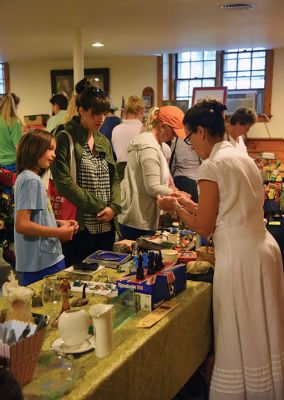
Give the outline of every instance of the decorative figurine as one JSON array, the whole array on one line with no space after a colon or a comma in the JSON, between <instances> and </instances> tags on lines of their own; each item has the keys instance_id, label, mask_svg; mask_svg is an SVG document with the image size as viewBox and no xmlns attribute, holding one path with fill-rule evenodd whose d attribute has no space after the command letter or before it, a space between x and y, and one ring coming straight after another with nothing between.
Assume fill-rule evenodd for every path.
<instances>
[{"instance_id":1,"label":"decorative figurine","mask_svg":"<svg viewBox=\"0 0 284 400\"><path fill-rule=\"evenodd\" d=\"M153 251L149 251L151 252L148 252L148 266L147 275L151 275L155 273L155 264L154 266L155 258L155 253Z\"/></svg>"},{"instance_id":2,"label":"decorative figurine","mask_svg":"<svg viewBox=\"0 0 284 400\"><path fill-rule=\"evenodd\" d=\"M271 173L270 180L272 182L278 182L280 181L281 183L281 178L279 170L280 164L281 166L281 161L277 160L275 163L275 167L272 171Z\"/></svg>"},{"instance_id":3,"label":"decorative figurine","mask_svg":"<svg viewBox=\"0 0 284 400\"><path fill-rule=\"evenodd\" d=\"M72 307L80 307L85 305L88 304L89 300L86 297L86 289L88 285L89 284L85 283L83 284L82 297L83 298L78 298L72 301L71 304Z\"/></svg>"},{"instance_id":4,"label":"decorative figurine","mask_svg":"<svg viewBox=\"0 0 284 400\"><path fill-rule=\"evenodd\" d=\"M143 262L143 257L141 253L140 253L138 257L138 261L137 272L136 276L137 280L142 280L146 277L144 275Z\"/></svg>"},{"instance_id":5,"label":"decorative figurine","mask_svg":"<svg viewBox=\"0 0 284 400\"><path fill-rule=\"evenodd\" d=\"M79 287L83 286L83 282L79 280L75 280L73 283L74 288L75 287Z\"/></svg>"},{"instance_id":6,"label":"decorative figurine","mask_svg":"<svg viewBox=\"0 0 284 400\"><path fill-rule=\"evenodd\" d=\"M132 252L132 257L140 255L139 254L139 246L138 242L133 242L131 246Z\"/></svg>"},{"instance_id":7,"label":"decorative figurine","mask_svg":"<svg viewBox=\"0 0 284 400\"><path fill-rule=\"evenodd\" d=\"M268 183L268 184L265 190L267 192L265 193L266 197L264 203L264 217L269 221L273 220L273 218L279 216L280 212L280 198L279 187L274 183Z\"/></svg>"},{"instance_id":8,"label":"decorative figurine","mask_svg":"<svg viewBox=\"0 0 284 400\"><path fill-rule=\"evenodd\" d=\"M282 183L281 188L280 203L280 209L283 214L284 210L284 183Z\"/></svg>"},{"instance_id":9,"label":"decorative figurine","mask_svg":"<svg viewBox=\"0 0 284 400\"><path fill-rule=\"evenodd\" d=\"M10 271L8 278L8 282L5 282L2 287L2 292L4 297L7 297L8 301L8 308L6 318L6 320L17 319L27 322L32 321L31 304L32 298L35 293L33 289L28 287L24 287L20 286L13 271Z\"/></svg>"},{"instance_id":10,"label":"decorative figurine","mask_svg":"<svg viewBox=\"0 0 284 400\"><path fill-rule=\"evenodd\" d=\"M155 270L157 271L161 271L163 267L163 264L161 252L160 250L158 254L157 252L155 255Z\"/></svg>"}]
</instances>

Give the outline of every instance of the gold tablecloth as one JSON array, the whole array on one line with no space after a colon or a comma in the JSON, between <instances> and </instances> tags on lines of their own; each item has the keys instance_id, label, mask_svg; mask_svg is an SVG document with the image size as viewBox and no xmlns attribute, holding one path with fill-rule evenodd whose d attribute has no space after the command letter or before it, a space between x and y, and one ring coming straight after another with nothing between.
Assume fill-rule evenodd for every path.
<instances>
[{"instance_id":1,"label":"gold tablecloth","mask_svg":"<svg viewBox=\"0 0 284 400\"><path fill-rule=\"evenodd\" d=\"M186 290L175 297L180 305L150 329L136 328L136 323L148 313L141 311L114 330L114 351L111 356L104 359L97 359L94 351L84 354L73 360L74 363L78 363L85 373L82 379L78 380L75 388L63 398L70 400L91 399L108 400L112 399L119 400L162 400L171 399L182 387L196 370L205 358L210 348L211 342L211 285L206 283L188 281ZM43 346L43 351L50 350L53 340L59 337L58 330L48 330ZM33 311L44 313L44 307ZM84 308L88 309L94 300L91 300L90 304ZM38 284L33 286L38 288Z\"/></svg>"}]
</instances>

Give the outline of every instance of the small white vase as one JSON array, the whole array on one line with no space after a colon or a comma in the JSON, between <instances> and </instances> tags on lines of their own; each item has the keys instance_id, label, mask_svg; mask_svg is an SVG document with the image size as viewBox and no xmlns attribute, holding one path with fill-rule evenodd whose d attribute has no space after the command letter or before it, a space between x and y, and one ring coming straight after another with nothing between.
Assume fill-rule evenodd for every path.
<instances>
[{"instance_id":1,"label":"small white vase","mask_svg":"<svg viewBox=\"0 0 284 400\"><path fill-rule=\"evenodd\" d=\"M113 350L113 339L112 316L112 305L102 304L97 304L90 307L89 311L93 319L93 323L95 332L95 353L97 357L102 358L107 356L111 354Z\"/></svg>"},{"instance_id":2,"label":"small white vase","mask_svg":"<svg viewBox=\"0 0 284 400\"><path fill-rule=\"evenodd\" d=\"M88 339L89 318L87 313L83 310L70 310L63 312L60 316L58 320L58 328L62 339L65 345L70 346L78 346L84 342L84 340Z\"/></svg>"}]
</instances>

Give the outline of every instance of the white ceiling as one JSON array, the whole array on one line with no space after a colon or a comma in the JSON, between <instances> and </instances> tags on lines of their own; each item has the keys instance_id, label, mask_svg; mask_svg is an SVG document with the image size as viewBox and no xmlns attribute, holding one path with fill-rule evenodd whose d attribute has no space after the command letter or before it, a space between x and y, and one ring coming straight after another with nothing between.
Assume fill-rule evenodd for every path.
<instances>
[{"instance_id":1,"label":"white ceiling","mask_svg":"<svg viewBox=\"0 0 284 400\"><path fill-rule=\"evenodd\" d=\"M181 50L221 49L232 48L255 47L275 48L284 47L284 0L251 0L257 7L249 11L225 11L220 9L223 0L56 0L0 0L0 61L55 60L72 59L73 28L80 26L83 30L84 55L86 59L102 57L110 57L136 55L151 55L164 52L176 52ZM98 40L106 46L97 50L90 45ZM233 4L233 0L227 1Z\"/></svg>"}]
</instances>

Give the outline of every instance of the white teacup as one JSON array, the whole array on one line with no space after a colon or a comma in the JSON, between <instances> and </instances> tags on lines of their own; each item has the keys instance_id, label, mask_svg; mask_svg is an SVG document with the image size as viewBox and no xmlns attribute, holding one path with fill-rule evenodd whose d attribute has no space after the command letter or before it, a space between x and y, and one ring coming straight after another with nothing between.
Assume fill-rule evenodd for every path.
<instances>
[{"instance_id":1,"label":"white teacup","mask_svg":"<svg viewBox=\"0 0 284 400\"><path fill-rule=\"evenodd\" d=\"M166 262L176 262L178 258L178 252L177 250L167 249L162 249L161 252L163 261Z\"/></svg>"},{"instance_id":2,"label":"white teacup","mask_svg":"<svg viewBox=\"0 0 284 400\"><path fill-rule=\"evenodd\" d=\"M79 346L89 337L88 333L89 323L89 318L87 313L83 310L70 310L63 312L60 316L58 320L58 327L61 337L61 338L66 346Z\"/></svg>"}]
</instances>

